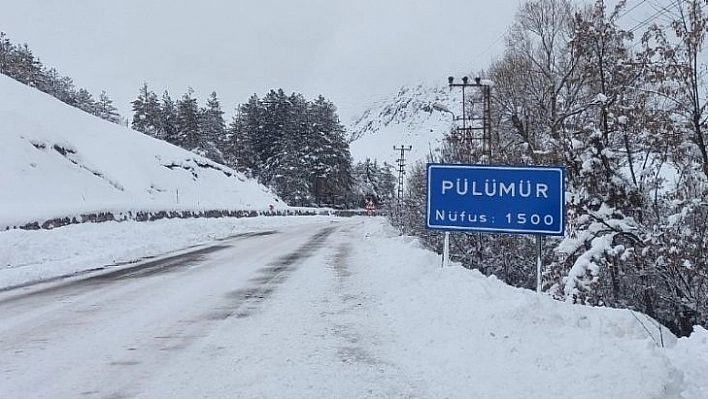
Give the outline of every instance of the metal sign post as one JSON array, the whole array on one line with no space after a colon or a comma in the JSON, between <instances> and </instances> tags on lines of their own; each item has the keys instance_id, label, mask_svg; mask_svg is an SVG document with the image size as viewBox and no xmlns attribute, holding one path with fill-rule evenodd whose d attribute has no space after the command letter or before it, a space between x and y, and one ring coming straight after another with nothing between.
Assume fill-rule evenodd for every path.
<instances>
[{"instance_id":1,"label":"metal sign post","mask_svg":"<svg viewBox=\"0 0 708 399\"><path fill-rule=\"evenodd\" d=\"M451 164L427 164L427 203L426 228L435 230L479 232L517 234L536 234L537 291L541 293L542 283L542 235L559 236L564 235L565 221L565 204L564 169L559 167L481 165ZM445 234L443 265L447 265L449 261L449 234Z\"/></svg>"},{"instance_id":2,"label":"metal sign post","mask_svg":"<svg viewBox=\"0 0 708 399\"><path fill-rule=\"evenodd\" d=\"M449 232L446 231L444 237L443 255L442 264L443 267L448 267L449 265L449 258L450 254L449 247L450 237Z\"/></svg>"},{"instance_id":3,"label":"metal sign post","mask_svg":"<svg viewBox=\"0 0 708 399\"><path fill-rule=\"evenodd\" d=\"M542 293L542 236L537 234L536 239L536 244L537 266L537 285L536 289L537 293Z\"/></svg>"}]
</instances>

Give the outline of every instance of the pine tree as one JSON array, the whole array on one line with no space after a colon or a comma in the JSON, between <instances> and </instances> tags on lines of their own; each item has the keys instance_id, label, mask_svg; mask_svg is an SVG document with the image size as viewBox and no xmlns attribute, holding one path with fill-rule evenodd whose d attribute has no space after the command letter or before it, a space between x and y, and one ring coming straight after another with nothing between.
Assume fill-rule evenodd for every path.
<instances>
[{"instance_id":1,"label":"pine tree","mask_svg":"<svg viewBox=\"0 0 708 399\"><path fill-rule=\"evenodd\" d=\"M234 156L237 156L238 166L251 170L254 176L259 176L264 164L263 147L259 140L259 136L263 129L265 122L266 114L265 107L259 98L255 94L249 98L248 102L240 106L237 115L238 119L232 123L234 141L239 144L234 147Z\"/></svg>"},{"instance_id":2,"label":"pine tree","mask_svg":"<svg viewBox=\"0 0 708 399\"><path fill-rule=\"evenodd\" d=\"M394 196L396 179L392 172L393 167L385 162L383 166L379 166L377 161L372 161L367 158L364 162L359 162L353 166L351 175L353 176L353 198L358 206L363 207L366 199L372 199L375 203L380 205L385 204L388 200Z\"/></svg>"},{"instance_id":3,"label":"pine tree","mask_svg":"<svg viewBox=\"0 0 708 399\"><path fill-rule=\"evenodd\" d=\"M147 83L144 83L140 90L137 98L132 103L132 109L134 113L131 126L133 129L157 138L163 138L161 126L161 109L159 101L156 94L148 89Z\"/></svg>"},{"instance_id":4,"label":"pine tree","mask_svg":"<svg viewBox=\"0 0 708 399\"><path fill-rule=\"evenodd\" d=\"M9 40L4 32L0 32L0 74L8 75L9 65L12 49L13 51L13 46Z\"/></svg>"},{"instance_id":5,"label":"pine tree","mask_svg":"<svg viewBox=\"0 0 708 399\"><path fill-rule=\"evenodd\" d=\"M192 151L198 149L200 141L199 110L198 104L196 99L192 97L193 91L190 87L187 93L185 93L181 99L177 101L176 107L177 109L177 121L176 125L177 133L177 145L185 149Z\"/></svg>"},{"instance_id":6,"label":"pine tree","mask_svg":"<svg viewBox=\"0 0 708 399\"><path fill-rule=\"evenodd\" d=\"M258 155L259 160L262 166L262 171L259 176L264 181L271 181L277 168L273 165L268 165L276 160L278 155L282 150L283 138L286 134L286 129L290 129L291 114L292 110L291 103L288 97L282 89L276 90L271 90L261 101L264 107L263 111L267 117L262 120L262 124L258 125L255 133L251 137L251 146Z\"/></svg>"},{"instance_id":7,"label":"pine tree","mask_svg":"<svg viewBox=\"0 0 708 399\"><path fill-rule=\"evenodd\" d=\"M119 124L121 123L121 119L116 107L114 106L112 101L107 95L105 91L102 91L96 104L96 115L102 119L115 123Z\"/></svg>"},{"instance_id":8,"label":"pine tree","mask_svg":"<svg viewBox=\"0 0 708 399\"><path fill-rule=\"evenodd\" d=\"M79 102L78 97L79 95L74 86L73 80L69 77L61 76L56 69L52 68L44 72L46 85L45 89L47 93L67 104L75 107Z\"/></svg>"},{"instance_id":9,"label":"pine tree","mask_svg":"<svg viewBox=\"0 0 708 399\"><path fill-rule=\"evenodd\" d=\"M352 163L348 144L345 138L345 130L339 121L334 104L326 100L323 96L319 96L309 108L310 133L309 146L311 150L311 161L308 166L315 176L320 177L325 184L322 194L329 197L328 203L332 204L344 202L351 190L353 181L351 177Z\"/></svg>"},{"instance_id":10,"label":"pine tree","mask_svg":"<svg viewBox=\"0 0 708 399\"><path fill-rule=\"evenodd\" d=\"M252 152L246 142L246 138L247 132L241 107L236 107L236 112L225 134L221 149L224 156L225 165L245 171L248 171L248 165L253 163L247 159L253 159Z\"/></svg>"},{"instance_id":11,"label":"pine tree","mask_svg":"<svg viewBox=\"0 0 708 399\"><path fill-rule=\"evenodd\" d=\"M263 167L259 176L264 183L275 188L275 190L286 202L304 206L309 194L307 179L302 173L306 168L306 158L309 151L306 140L306 124L303 109L306 105L302 96L292 95L287 97L281 89L267 94L263 100L267 117L256 143L260 149L263 162Z\"/></svg>"},{"instance_id":12,"label":"pine tree","mask_svg":"<svg viewBox=\"0 0 708 399\"><path fill-rule=\"evenodd\" d=\"M0 33L0 72L24 84L49 94L69 105L115 123L121 123L121 117L104 91L100 97L98 102L94 100L89 92L84 89L76 90L72 78L60 75L55 68L46 68L30 49L27 44L20 46L13 45L2 31Z\"/></svg>"},{"instance_id":13,"label":"pine tree","mask_svg":"<svg viewBox=\"0 0 708 399\"><path fill-rule=\"evenodd\" d=\"M200 110L200 125L201 133L199 146L204 156L220 163L224 163L225 160L223 150L226 145L226 129L223 117L223 112L216 92L212 92L206 103L206 107Z\"/></svg>"},{"instance_id":14,"label":"pine tree","mask_svg":"<svg viewBox=\"0 0 708 399\"><path fill-rule=\"evenodd\" d=\"M165 141L175 145L180 145L180 140L177 122L178 115L176 106L169 94L167 90L165 90L162 97L162 100L160 116L160 128L161 134Z\"/></svg>"},{"instance_id":15,"label":"pine tree","mask_svg":"<svg viewBox=\"0 0 708 399\"><path fill-rule=\"evenodd\" d=\"M238 167L247 169L263 183L273 188L284 200L294 205L308 205L319 204L340 205L351 200L352 179L351 175L352 161L343 126L339 122L334 105L320 96L314 103L308 101L300 94L287 95L281 90L271 90L262 100L254 94L247 103L240 106L229 127L227 144L223 145L225 160L234 159Z\"/></svg>"},{"instance_id":16,"label":"pine tree","mask_svg":"<svg viewBox=\"0 0 708 399\"><path fill-rule=\"evenodd\" d=\"M98 115L98 105L95 101L92 96L87 90L82 88L78 90L74 96L73 100L76 107L84 111L93 115Z\"/></svg>"},{"instance_id":17,"label":"pine tree","mask_svg":"<svg viewBox=\"0 0 708 399\"><path fill-rule=\"evenodd\" d=\"M16 80L31 87L41 87L43 84L42 64L33 54L26 43L24 45L14 48L9 54L9 61L7 67L7 75L12 77Z\"/></svg>"}]
</instances>

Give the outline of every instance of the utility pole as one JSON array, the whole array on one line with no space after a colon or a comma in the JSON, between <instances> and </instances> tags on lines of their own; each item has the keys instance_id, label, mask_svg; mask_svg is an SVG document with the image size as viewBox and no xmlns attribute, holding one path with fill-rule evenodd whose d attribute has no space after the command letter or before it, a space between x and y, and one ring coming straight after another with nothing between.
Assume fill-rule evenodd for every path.
<instances>
[{"instance_id":1,"label":"utility pole","mask_svg":"<svg viewBox=\"0 0 708 399\"><path fill-rule=\"evenodd\" d=\"M458 87L462 89L462 116L454 119L462 122L462 127L458 127L457 130L461 136L461 141L466 144L470 145L469 162L473 163L471 147L472 140L481 140L482 144L482 156L481 163L491 163L491 82L483 81L479 76L474 78L474 82L470 82L467 76L462 77L462 83L455 83L455 78L451 76L447 78L450 89ZM473 115L469 116L467 111L468 107L466 95L466 89L471 87L478 88L482 94L482 127L475 126L475 122L481 119ZM482 131L482 137L475 137L474 132L480 130Z\"/></svg>"},{"instance_id":2,"label":"utility pole","mask_svg":"<svg viewBox=\"0 0 708 399\"><path fill-rule=\"evenodd\" d=\"M394 151L400 151L400 157L396 161L399 167L398 186L398 190L397 197L400 204L401 199L402 201L404 190L404 185L405 165L406 167L405 160L405 152L413 150L411 145L405 146L402 145L398 147L393 146Z\"/></svg>"},{"instance_id":3,"label":"utility pole","mask_svg":"<svg viewBox=\"0 0 708 399\"><path fill-rule=\"evenodd\" d=\"M469 147L468 162L473 164L473 152L472 144L473 140L481 140L482 148L482 156L479 163L491 164L491 87L492 83L488 81L484 81L478 76L474 78L474 83L470 82L468 76L463 76L460 83L455 83L454 77L450 76L448 82L450 89L459 87L462 91L462 117L454 120L462 122L462 127L458 127L457 130L461 137L461 142ZM482 96L482 127L476 126L474 122L481 119L473 115L468 116L467 107L466 89L472 87L481 90ZM443 251L443 266L448 266L450 254L449 248L450 232L445 232ZM482 233L478 233L477 246L477 255L481 266L483 262L483 238ZM482 137L475 137L474 132L482 129Z\"/></svg>"}]
</instances>

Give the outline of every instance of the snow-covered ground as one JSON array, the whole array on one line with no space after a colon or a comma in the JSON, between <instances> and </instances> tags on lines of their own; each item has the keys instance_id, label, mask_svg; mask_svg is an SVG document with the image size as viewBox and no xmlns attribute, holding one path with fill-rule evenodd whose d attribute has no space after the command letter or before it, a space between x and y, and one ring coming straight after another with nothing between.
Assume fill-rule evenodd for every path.
<instances>
[{"instance_id":1,"label":"snow-covered ground","mask_svg":"<svg viewBox=\"0 0 708 399\"><path fill-rule=\"evenodd\" d=\"M267 189L242 174L185 150L130 129L105 121L62 103L53 97L23 85L0 74L0 134L3 144L0 149L0 229L65 217L77 218L85 214L104 212L125 214L129 212L224 210L266 210L271 204L278 208L287 208Z\"/></svg>"},{"instance_id":2,"label":"snow-covered ground","mask_svg":"<svg viewBox=\"0 0 708 399\"><path fill-rule=\"evenodd\" d=\"M442 269L437 255L422 248L415 238L401 236L382 218L262 217L245 219L166 220L148 223L129 222L75 225L47 231L10 231L0 233L0 284L4 286L178 251L249 231L282 230L294 225L319 224L340 227L326 242L324 253L310 257L270 299L269 305L256 317L228 319L189 356L190 364L174 363L164 379L152 380L146 392L175 397L398 397L503 398L708 398L708 331L698 328L690 338L677 339L643 315L624 310L586 307L555 301L546 296L507 286L499 281L455 265ZM223 348L239 348L238 361ZM222 348L214 353L204 348Z\"/></svg>"},{"instance_id":3,"label":"snow-covered ground","mask_svg":"<svg viewBox=\"0 0 708 399\"><path fill-rule=\"evenodd\" d=\"M264 210L270 205L285 208L271 192L241 174L173 146L83 113L0 75L0 271L0 297L34 290L63 278L75 280L97 273L126 268L138 261L176 254L247 232L286 231L313 234L305 225L337 226L322 248L308 258L270 298L260 313L247 319L227 318L202 336L200 345L184 349L186 362L168 362L163 377L147 381L142 392L148 397L433 397L486 398L708 398L708 332L698 326L692 337L677 339L646 316L629 311L586 307L558 302L544 295L508 286L458 265L441 269L439 256L422 248L415 238L398 236L385 220L377 218L281 217L163 220L141 223L132 221L77 224L49 230L25 231L11 227L55 218L74 217L93 212L194 211L217 209ZM426 101L402 100L380 110L351 149L358 158L396 159L392 145L415 145L410 160L422 157L451 124L442 96ZM50 328L33 333L48 335L31 341L35 355L50 371L81 360L52 357L46 353L72 355L83 346ZM32 382L35 363L13 363L22 356L0 335L5 355L0 363L0 398L33 396L28 392L13 390L12 372ZM405 136L407 116L414 108L426 110L431 127L419 135ZM131 315L144 327L153 327L163 321L173 324L180 322L131 303L139 313ZM61 330L66 334L113 336L100 326L86 332L66 321ZM267 247L257 247L247 257L253 264L272 255ZM184 306L190 305L190 294L150 281L155 289L179 291ZM284 234L286 250L297 250L295 237ZM224 272L214 266L209 282L219 283ZM9 302L2 302L5 311L23 313ZM73 303L56 303L71 315ZM85 320L96 309L80 309ZM0 323L0 332L17 326ZM161 297L163 306L178 306ZM42 351L46 342L59 343ZM118 331L116 338L128 336L128 332Z\"/></svg>"}]
</instances>

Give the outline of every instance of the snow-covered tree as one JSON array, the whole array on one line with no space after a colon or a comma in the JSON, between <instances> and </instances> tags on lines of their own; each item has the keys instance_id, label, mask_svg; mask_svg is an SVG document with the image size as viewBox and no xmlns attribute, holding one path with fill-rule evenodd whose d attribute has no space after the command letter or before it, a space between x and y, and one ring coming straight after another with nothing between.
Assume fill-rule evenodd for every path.
<instances>
[{"instance_id":1,"label":"snow-covered tree","mask_svg":"<svg viewBox=\"0 0 708 399\"><path fill-rule=\"evenodd\" d=\"M216 92L212 92L206 103L206 107L200 110L200 140L199 147L201 154L219 163L224 163L224 156L223 149L225 145L226 136L226 128L220 103Z\"/></svg>"},{"instance_id":2,"label":"snow-covered tree","mask_svg":"<svg viewBox=\"0 0 708 399\"><path fill-rule=\"evenodd\" d=\"M200 141L199 107L196 99L192 96L194 92L190 87L188 90L176 104L177 115L176 124L176 144L183 148L192 151L198 149Z\"/></svg>"},{"instance_id":3,"label":"snow-covered tree","mask_svg":"<svg viewBox=\"0 0 708 399\"><path fill-rule=\"evenodd\" d=\"M85 89L82 88L77 91L73 97L74 102L76 107L86 112L94 115L98 114L98 106L91 94Z\"/></svg>"},{"instance_id":4,"label":"snow-covered tree","mask_svg":"<svg viewBox=\"0 0 708 399\"><path fill-rule=\"evenodd\" d=\"M110 122L120 124L121 120L120 114L117 112L117 108L113 105L113 101L109 98L105 91L102 91L96 104L96 115L102 119L106 120Z\"/></svg>"},{"instance_id":5,"label":"snow-covered tree","mask_svg":"<svg viewBox=\"0 0 708 399\"><path fill-rule=\"evenodd\" d=\"M178 114L177 107L166 89L163 94L160 109L160 130L163 136L164 140L175 145L179 145L180 141L178 126Z\"/></svg>"},{"instance_id":6,"label":"snow-covered tree","mask_svg":"<svg viewBox=\"0 0 708 399\"><path fill-rule=\"evenodd\" d=\"M157 138L163 138L163 132L161 128L161 123L162 113L159 99L156 94L149 89L146 82L140 89L138 97L132 103L133 117L131 127L136 130Z\"/></svg>"}]
</instances>

